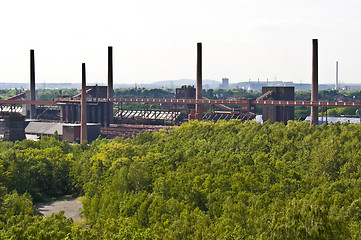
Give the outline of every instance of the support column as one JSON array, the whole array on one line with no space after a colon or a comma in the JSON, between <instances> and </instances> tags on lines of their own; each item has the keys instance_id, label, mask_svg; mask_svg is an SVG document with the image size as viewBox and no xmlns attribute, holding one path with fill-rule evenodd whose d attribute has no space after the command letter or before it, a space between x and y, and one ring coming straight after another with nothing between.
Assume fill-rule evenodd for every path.
<instances>
[{"instance_id":1,"label":"support column","mask_svg":"<svg viewBox=\"0 0 361 240\"><path fill-rule=\"evenodd\" d=\"M98 103L97 108L98 119L97 123L98 123L102 126L103 126L102 117L103 113L102 112L102 106L101 108L102 104L100 103Z\"/></svg>"},{"instance_id":2,"label":"support column","mask_svg":"<svg viewBox=\"0 0 361 240\"><path fill-rule=\"evenodd\" d=\"M92 105L88 105L90 106L87 106L87 122L92 123L92 115L91 117L92 109Z\"/></svg>"},{"instance_id":3,"label":"support column","mask_svg":"<svg viewBox=\"0 0 361 240\"><path fill-rule=\"evenodd\" d=\"M81 102L80 105L76 105L76 109L77 115L75 117L75 121L78 123L82 122L81 121Z\"/></svg>"},{"instance_id":4,"label":"support column","mask_svg":"<svg viewBox=\"0 0 361 240\"><path fill-rule=\"evenodd\" d=\"M67 104L65 106L65 122L69 123L70 121L70 111L71 113L70 109L70 105L68 104Z\"/></svg>"},{"instance_id":5,"label":"support column","mask_svg":"<svg viewBox=\"0 0 361 240\"><path fill-rule=\"evenodd\" d=\"M64 105L61 105L60 108L60 122L64 122Z\"/></svg>"},{"instance_id":6,"label":"support column","mask_svg":"<svg viewBox=\"0 0 361 240\"><path fill-rule=\"evenodd\" d=\"M109 114L108 110L107 112L107 107L108 103L105 103L105 102L101 104L102 106L102 116L103 118L102 125L100 126L107 127L107 122Z\"/></svg>"},{"instance_id":7,"label":"support column","mask_svg":"<svg viewBox=\"0 0 361 240\"><path fill-rule=\"evenodd\" d=\"M318 41L317 39L313 39L313 47L312 66L312 83L311 96L311 100L312 102L316 102L319 100L318 97ZM314 125L318 125L318 106L315 106L311 107L311 124Z\"/></svg>"},{"instance_id":8,"label":"support column","mask_svg":"<svg viewBox=\"0 0 361 240\"><path fill-rule=\"evenodd\" d=\"M82 63L82 77L81 102L81 132L80 143L83 143L87 141L87 111L86 92L86 74L85 63Z\"/></svg>"},{"instance_id":9,"label":"support column","mask_svg":"<svg viewBox=\"0 0 361 240\"><path fill-rule=\"evenodd\" d=\"M94 105L89 108L87 109L91 109L91 121L88 120L88 122L95 123L97 123L96 118L96 105Z\"/></svg>"},{"instance_id":10,"label":"support column","mask_svg":"<svg viewBox=\"0 0 361 240\"><path fill-rule=\"evenodd\" d=\"M69 122L73 123L73 121L74 123L76 118L75 113L76 113L75 110L75 106L71 104L70 106L69 104L69 114L70 112L69 117Z\"/></svg>"}]
</instances>

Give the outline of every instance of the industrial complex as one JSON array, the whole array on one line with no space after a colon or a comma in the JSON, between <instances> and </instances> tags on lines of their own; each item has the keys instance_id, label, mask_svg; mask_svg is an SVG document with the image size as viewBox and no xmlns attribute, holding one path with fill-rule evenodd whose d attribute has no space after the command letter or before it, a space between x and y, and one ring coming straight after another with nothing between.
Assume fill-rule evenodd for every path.
<instances>
[{"instance_id":1,"label":"industrial complex","mask_svg":"<svg viewBox=\"0 0 361 240\"><path fill-rule=\"evenodd\" d=\"M268 120L270 123L283 122L294 119L294 106L307 106L311 108L311 124L318 125L318 107L361 107L361 102L325 102L318 99L318 40L313 38L312 75L312 82L311 101L295 101L294 87L274 87L268 86L262 88L262 95L256 99L241 99L213 100L202 97L202 44L197 42L197 72L195 86L184 85L176 89L175 98L166 99L132 98L113 98L113 48L108 46L108 79L107 86L86 86L86 67L84 62L82 66L82 90L80 94L73 96L62 96L52 101L38 101L36 97L35 80L35 57L34 50L30 50L30 91L0 101L0 113L2 120L3 139L8 142L30 138L36 139L42 136L49 136L57 132L61 139L71 142L80 142L91 141L97 138L100 134L105 137L112 138L116 136L131 137L139 132L147 130L157 130L172 125L178 125L186 121L196 120L203 121L212 121L238 119L242 121L254 119L256 117L255 108L258 104L262 106L262 117L264 121ZM130 103L142 105L142 110L127 109L123 106ZM153 103L161 104L161 109L152 109L148 107ZM228 85L228 78L222 79L222 85Z\"/></svg>"}]
</instances>

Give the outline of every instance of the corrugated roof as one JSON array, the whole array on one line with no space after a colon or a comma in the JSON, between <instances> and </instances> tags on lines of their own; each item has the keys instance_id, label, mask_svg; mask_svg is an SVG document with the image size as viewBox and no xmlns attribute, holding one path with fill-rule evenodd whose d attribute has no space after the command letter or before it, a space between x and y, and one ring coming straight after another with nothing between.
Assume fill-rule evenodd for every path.
<instances>
[{"instance_id":1,"label":"corrugated roof","mask_svg":"<svg viewBox=\"0 0 361 240\"><path fill-rule=\"evenodd\" d=\"M23 107L19 106L4 106L0 107L0 112L14 112L19 113L23 112Z\"/></svg>"},{"instance_id":2,"label":"corrugated roof","mask_svg":"<svg viewBox=\"0 0 361 240\"><path fill-rule=\"evenodd\" d=\"M120 117L124 119L133 119L131 118L139 119L141 118L148 119L157 120L155 119L164 120L169 120L174 119L180 116L181 112L165 111L155 111L149 110L151 111L135 110L121 110L115 114L116 117Z\"/></svg>"},{"instance_id":3,"label":"corrugated roof","mask_svg":"<svg viewBox=\"0 0 361 240\"><path fill-rule=\"evenodd\" d=\"M59 135L63 135L63 123L59 123L43 122L29 122L29 123L25 129L25 133L28 134L36 134L51 135L55 133L55 131L57 131Z\"/></svg>"}]
</instances>

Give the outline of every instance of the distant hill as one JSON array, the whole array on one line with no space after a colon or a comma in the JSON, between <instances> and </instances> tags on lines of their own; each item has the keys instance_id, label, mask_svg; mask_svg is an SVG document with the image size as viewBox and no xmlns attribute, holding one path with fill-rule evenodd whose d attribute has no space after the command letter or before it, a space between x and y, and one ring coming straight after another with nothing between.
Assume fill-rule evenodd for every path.
<instances>
[{"instance_id":1,"label":"distant hill","mask_svg":"<svg viewBox=\"0 0 361 240\"><path fill-rule=\"evenodd\" d=\"M181 79L177 80L173 80L159 81L153 83L149 83L141 84L140 83L134 84L119 84L115 83L113 88L132 88L136 86L138 87L151 88L179 88L183 85L196 85L196 80L186 79ZM81 89L81 83L37 83L35 88L48 88L53 89L60 88L58 89L65 88L74 88ZM29 89L29 83L0 83L0 89L11 89L15 88L20 89ZM221 83L217 81L211 80L203 80L203 88L219 88ZM95 83L89 83L89 85L95 85ZM102 83L97 85L103 85Z\"/></svg>"}]
</instances>

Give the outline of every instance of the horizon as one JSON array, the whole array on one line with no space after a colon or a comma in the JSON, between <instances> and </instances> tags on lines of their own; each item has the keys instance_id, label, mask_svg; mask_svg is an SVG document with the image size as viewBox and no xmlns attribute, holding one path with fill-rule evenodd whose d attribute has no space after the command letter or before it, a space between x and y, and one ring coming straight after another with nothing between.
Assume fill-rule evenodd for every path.
<instances>
[{"instance_id":1,"label":"horizon","mask_svg":"<svg viewBox=\"0 0 361 240\"><path fill-rule=\"evenodd\" d=\"M231 82L227 88L222 87L222 82L217 81L208 79L203 79L203 89L225 89L229 90L234 89L244 89L249 87L253 90L259 90L263 87L270 86L278 86L295 87L295 90L302 90L311 91L311 83L297 83L290 81L257 81L232 83ZM139 84L114 84L114 89L127 89L136 87L140 88L153 89L174 89L179 88L184 85L193 85L195 88L195 80L189 79L179 79L177 80L168 80L149 83ZM81 89L81 83L61 82L53 82L49 83L36 83L36 89L63 89L72 88ZM0 89L20 89L29 90L30 84L25 82L14 83L4 82L0 82ZM361 83L352 83L348 84L341 84L339 90L350 91L361 90ZM334 84L324 83L319 83L319 90L334 90ZM91 82L86 84L89 86L107 86L106 84L92 83Z\"/></svg>"}]
</instances>

